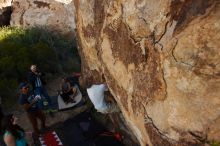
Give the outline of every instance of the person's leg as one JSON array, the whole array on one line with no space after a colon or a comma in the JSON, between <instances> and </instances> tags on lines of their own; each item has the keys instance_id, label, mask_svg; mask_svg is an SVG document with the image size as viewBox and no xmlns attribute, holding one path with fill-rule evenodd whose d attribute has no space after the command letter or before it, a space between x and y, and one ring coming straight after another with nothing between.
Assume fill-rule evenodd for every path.
<instances>
[{"instance_id":1,"label":"person's leg","mask_svg":"<svg viewBox=\"0 0 220 146\"><path fill-rule=\"evenodd\" d=\"M69 95L67 93L63 93L62 95L61 93L61 96L64 102L67 103L69 100Z\"/></svg>"},{"instance_id":2,"label":"person's leg","mask_svg":"<svg viewBox=\"0 0 220 146\"><path fill-rule=\"evenodd\" d=\"M75 101L76 103L75 98L78 93L77 94L78 90L77 92L77 87L75 86L73 87L72 88L68 93L71 101L71 102L75 103Z\"/></svg>"},{"instance_id":3,"label":"person's leg","mask_svg":"<svg viewBox=\"0 0 220 146\"><path fill-rule=\"evenodd\" d=\"M27 113L27 116L33 128L35 134L39 135L40 133L38 127L37 118L35 113Z\"/></svg>"},{"instance_id":4,"label":"person's leg","mask_svg":"<svg viewBox=\"0 0 220 146\"><path fill-rule=\"evenodd\" d=\"M44 113L40 110L39 109L36 113L38 114L36 114L37 118L39 118L41 122L41 127L42 129L46 128L45 121L46 121L46 117Z\"/></svg>"},{"instance_id":5,"label":"person's leg","mask_svg":"<svg viewBox=\"0 0 220 146\"><path fill-rule=\"evenodd\" d=\"M78 93L78 89L76 85L74 87L73 85L71 92L73 95L74 98Z\"/></svg>"},{"instance_id":6,"label":"person's leg","mask_svg":"<svg viewBox=\"0 0 220 146\"><path fill-rule=\"evenodd\" d=\"M70 101L74 100L73 90L71 88L71 91L70 89L68 93L67 91L67 93L69 100Z\"/></svg>"}]
</instances>

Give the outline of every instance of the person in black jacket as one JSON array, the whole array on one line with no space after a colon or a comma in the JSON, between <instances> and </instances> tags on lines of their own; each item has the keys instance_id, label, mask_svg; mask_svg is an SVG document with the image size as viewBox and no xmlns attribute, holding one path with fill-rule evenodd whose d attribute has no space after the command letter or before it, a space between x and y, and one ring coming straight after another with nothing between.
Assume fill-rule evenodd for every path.
<instances>
[{"instance_id":1,"label":"person in black jacket","mask_svg":"<svg viewBox=\"0 0 220 146\"><path fill-rule=\"evenodd\" d=\"M41 70L38 70L36 65L31 65L30 70L28 74L28 82L30 83L35 94L38 95L45 97L48 103L50 104L51 102L51 100L44 85L46 85L46 83L43 79L42 77L46 75L45 74L41 72L39 71Z\"/></svg>"}]
</instances>

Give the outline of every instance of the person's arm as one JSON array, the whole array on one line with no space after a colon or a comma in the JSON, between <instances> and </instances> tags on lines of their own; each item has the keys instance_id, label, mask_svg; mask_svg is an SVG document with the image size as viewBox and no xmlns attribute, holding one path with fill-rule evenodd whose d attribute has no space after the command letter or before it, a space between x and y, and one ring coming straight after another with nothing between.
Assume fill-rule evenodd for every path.
<instances>
[{"instance_id":1,"label":"person's arm","mask_svg":"<svg viewBox=\"0 0 220 146\"><path fill-rule=\"evenodd\" d=\"M43 72L38 72L38 76L39 76L43 85L46 85L47 83L46 78L45 80L45 75L47 75Z\"/></svg>"},{"instance_id":2,"label":"person's arm","mask_svg":"<svg viewBox=\"0 0 220 146\"><path fill-rule=\"evenodd\" d=\"M68 87L68 91L67 91L68 93L71 89L72 91L72 88L70 84L70 82L67 83Z\"/></svg>"},{"instance_id":3,"label":"person's arm","mask_svg":"<svg viewBox=\"0 0 220 146\"><path fill-rule=\"evenodd\" d=\"M32 72L28 72L28 82L32 84L33 81L34 83L35 78L34 80L34 76Z\"/></svg>"},{"instance_id":4,"label":"person's arm","mask_svg":"<svg viewBox=\"0 0 220 146\"><path fill-rule=\"evenodd\" d=\"M102 84L104 91L109 91L107 84Z\"/></svg>"},{"instance_id":5,"label":"person's arm","mask_svg":"<svg viewBox=\"0 0 220 146\"><path fill-rule=\"evenodd\" d=\"M109 103L115 103L115 100L112 98L114 98L109 91L106 91L104 92L105 96L105 101Z\"/></svg>"},{"instance_id":6,"label":"person's arm","mask_svg":"<svg viewBox=\"0 0 220 146\"><path fill-rule=\"evenodd\" d=\"M22 105L23 107L26 111L30 109L37 101L35 98L31 103L25 103Z\"/></svg>"},{"instance_id":7,"label":"person's arm","mask_svg":"<svg viewBox=\"0 0 220 146\"><path fill-rule=\"evenodd\" d=\"M15 138L10 134L6 135L4 137L4 141L6 145L7 146L16 146Z\"/></svg>"}]
</instances>

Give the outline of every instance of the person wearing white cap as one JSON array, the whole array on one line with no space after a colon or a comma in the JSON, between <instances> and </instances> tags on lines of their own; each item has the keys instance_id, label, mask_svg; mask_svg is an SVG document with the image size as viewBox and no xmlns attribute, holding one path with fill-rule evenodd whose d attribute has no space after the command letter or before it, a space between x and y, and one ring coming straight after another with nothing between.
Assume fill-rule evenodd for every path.
<instances>
[{"instance_id":1,"label":"person wearing white cap","mask_svg":"<svg viewBox=\"0 0 220 146\"><path fill-rule=\"evenodd\" d=\"M116 103L113 99L112 100L113 96L111 96L110 91L108 94L108 88L106 84L95 84L88 88L87 87L87 92L89 97L91 101L94 105L95 109L99 112L103 113L103 114L119 112L119 108L117 107Z\"/></svg>"},{"instance_id":2,"label":"person wearing white cap","mask_svg":"<svg viewBox=\"0 0 220 146\"><path fill-rule=\"evenodd\" d=\"M43 86L47 83L42 79L42 76L46 75L45 74L40 72L37 67L36 65L31 65L30 70L28 74L28 81L32 86L33 90L36 95L39 95L45 97L48 103L50 104L51 102L51 100L49 96L45 87ZM43 102L42 105L43 107Z\"/></svg>"}]
</instances>

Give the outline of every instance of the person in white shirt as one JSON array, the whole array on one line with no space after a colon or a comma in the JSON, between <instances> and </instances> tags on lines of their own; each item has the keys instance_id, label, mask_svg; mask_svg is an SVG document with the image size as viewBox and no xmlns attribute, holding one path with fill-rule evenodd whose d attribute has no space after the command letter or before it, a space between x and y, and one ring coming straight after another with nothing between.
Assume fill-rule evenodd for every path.
<instances>
[{"instance_id":1,"label":"person in white shirt","mask_svg":"<svg viewBox=\"0 0 220 146\"><path fill-rule=\"evenodd\" d=\"M93 85L89 88L87 88L87 92L89 97L91 101L94 105L96 110L102 113L110 113L117 112L119 111L117 106L115 102L112 98L113 97L106 96L105 91L108 91L108 88L106 84L100 84L96 85Z\"/></svg>"}]
</instances>

